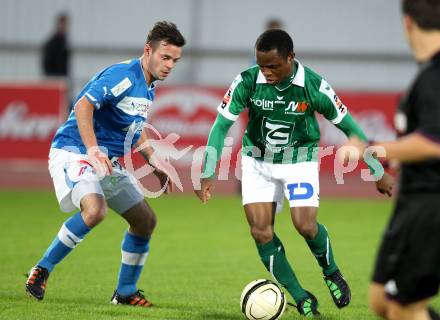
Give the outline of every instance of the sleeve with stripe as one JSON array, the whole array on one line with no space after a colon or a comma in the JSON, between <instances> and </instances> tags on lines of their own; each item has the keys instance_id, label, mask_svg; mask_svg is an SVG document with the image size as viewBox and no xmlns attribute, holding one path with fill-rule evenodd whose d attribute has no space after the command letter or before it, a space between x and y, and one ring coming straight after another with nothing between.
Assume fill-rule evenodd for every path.
<instances>
[{"instance_id":1,"label":"sleeve with stripe","mask_svg":"<svg viewBox=\"0 0 440 320\"><path fill-rule=\"evenodd\" d=\"M244 109L246 105L248 98L248 90L244 81L240 73L234 80L225 95L222 102L218 107L217 110L222 116L231 121L236 121L239 115Z\"/></svg>"}]
</instances>

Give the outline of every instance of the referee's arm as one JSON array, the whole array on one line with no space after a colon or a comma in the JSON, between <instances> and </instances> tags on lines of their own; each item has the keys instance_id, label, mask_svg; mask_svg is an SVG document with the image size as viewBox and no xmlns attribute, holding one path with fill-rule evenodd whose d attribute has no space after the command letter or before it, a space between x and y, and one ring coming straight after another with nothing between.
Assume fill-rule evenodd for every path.
<instances>
[{"instance_id":1,"label":"referee's arm","mask_svg":"<svg viewBox=\"0 0 440 320\"><path fill-rule=\"evenodd\" d=\"M375 145L382 147L385 152L385 158L398 160L402 162L416 162L436 158L440 158L440 101L438 95L438 89L439 77L437 69L423 73L417 82L415 99L411 103L416 114L413 117L407 116L407 123L417 120L417 124L414 130L392 142L375 143Z\"/></svg>"},{"instance_id":2,"label":"referee's arm","mask_svg":"<svg viewBox=\"0 0 440 320\"><path fill-rule=\"evenodd\" d=\"M440 158L440 141L436 141L422 132L418 131L402 137L394 141L390 142L375 143L372 147L377 148L383 148L384 154L384 158L388 160L394 159L403 162L416 162L434 158Z\"/></svg>"}]
</instances>

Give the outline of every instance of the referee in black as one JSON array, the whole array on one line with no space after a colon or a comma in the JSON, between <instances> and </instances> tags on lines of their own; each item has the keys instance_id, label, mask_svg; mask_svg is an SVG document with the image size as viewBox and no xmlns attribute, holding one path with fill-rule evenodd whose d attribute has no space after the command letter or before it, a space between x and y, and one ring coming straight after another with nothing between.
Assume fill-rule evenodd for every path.
<instances>
[{"instance_id":1,"label":"referee in black","mask_svg":"<svg viewBox=\"0 0 440 320\"><path fill-rule=\"evenodd\" d=\"M402 7L405 32L413 54L420 66L420 71L398 109L395 118L395 126L399 136L397 140L392 142L375 144L372 148L382 148L388 160L398 160L401 164L400 187L393 214L384 235L379 249L370 290L370 307L378 315L385 319L394 320L423 320L440 319L439 315L429 307L429 300L438 293L440 282L440 0L402 0ZM360 154L364 153L366 146L360 141L353 138L345 145L357 148Z\"/></svg>"}]
</instances>

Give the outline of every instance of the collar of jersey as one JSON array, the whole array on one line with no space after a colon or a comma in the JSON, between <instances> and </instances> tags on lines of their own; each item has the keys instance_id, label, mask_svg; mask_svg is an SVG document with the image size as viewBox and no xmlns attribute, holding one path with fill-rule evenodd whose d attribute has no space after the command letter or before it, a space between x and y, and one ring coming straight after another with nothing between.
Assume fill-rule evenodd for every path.
<instances>
[{"instance_id":1,"label":"collar of jersey","mask_svg":"<svg viewBox=\"0 0 440 320\"><path fill-rule=\"evenodd\" d=\"M297 64L297 69L295 74L292 78L291 83L297 86L304 87L305 79L305 71L303 65L298 61L300 60L294 59ZM267 82L263 74L260 69L256 82L258 84L262 84L267 83ZM286 89L291 85L289 84L286 88L280 89L276 88L280 91L282 91Z\"/></svg>"}]
</instances>

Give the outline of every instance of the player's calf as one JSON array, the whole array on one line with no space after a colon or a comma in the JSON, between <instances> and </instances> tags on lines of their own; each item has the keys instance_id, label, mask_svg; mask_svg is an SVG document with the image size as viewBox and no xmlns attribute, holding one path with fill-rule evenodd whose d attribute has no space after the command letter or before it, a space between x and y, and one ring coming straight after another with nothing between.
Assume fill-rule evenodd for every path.
<instances>
[{"instance_id":1,"label":"player's calf","mask_svg":"<svg viewBox=\"0 0 440 320\"><path fill-rule=\"evenodd\" d=\"M25 288L30 297L32 297L40 301L43 300L46 288L46 284L49 276L49 273L47 269L38 266L34 266L28 274L28 278L25 284Z\"/></svg>"}]
</instances>

